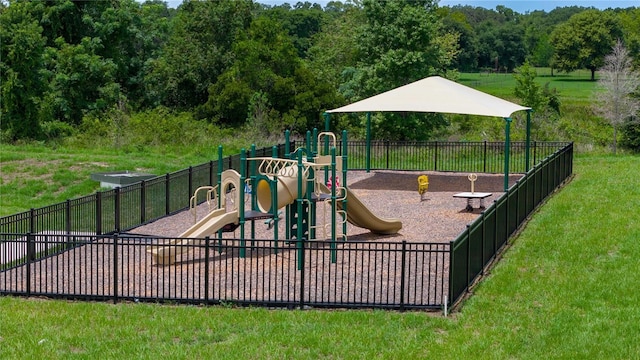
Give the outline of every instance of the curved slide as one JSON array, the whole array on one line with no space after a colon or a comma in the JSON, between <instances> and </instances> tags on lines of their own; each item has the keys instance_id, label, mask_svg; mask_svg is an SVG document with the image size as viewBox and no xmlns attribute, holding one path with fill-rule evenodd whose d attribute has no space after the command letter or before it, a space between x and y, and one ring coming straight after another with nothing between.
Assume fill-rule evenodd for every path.
<instances>
[{"instance_id":1,"label":"curved slide","mask_svg":"<svg viewBox=\"0 0 640 360\"><path fill-rule=\"evenodd\" d=\"M396 234L402 227L402 222L398 219L383 219L373 214L369 208L361 202L359 198L348 188L345 188L347 195L347 221L356 226L368 229L375 234L387 235ZM330 191L324 184L318 184L322 192L326 193L330 193ZM338 208L342 211L342 202L337 202Z\"/></svg>"},{"instance_id":2,"label":"curved slide","mask_svg":"<svg viewBox=\"0 0 640 360\"><path fill-rule=\"evenodd\" d=\"M239 215L237 211L226 212L225 208L213 211L204 218L192 226L179 236L181 238L196 238L200 239L213 234L227 226L235 227L239 222ZM164 245L154 246L148 248L147 252L151 254L157 264L164 265L170 265L174 263L177 255L187 252L191 250L189 246L196 242L200 242L203 240L183 239L175 239Z\"/></svg>"},{"instance_id":3,"label":"curved slide","mask_svg":"<svg viewBox=\"0 0 640 360\"><path fill-rule=\"evenodd\" d=\"M221 209L214 210L184 232L175 239L166 244L148 247L147 252L151 254L157 264L166 265L170 265L176 262L176 256L191 250L189 245L202 241L193 239L201 239L207 236L210 236L227 227L231 229L235 229L239 222L239 215L238 211L234 211L226 212L225 205L226 199L223 195L221 198ZM240 184L240 174L233 170L227 170L221 173L221 185L218 192L225 194L230 184L237 190L233 200L236 205L241 201L243 195Z\"/></svg>"},{"instance_id":4,"label":"curved slide","mask_svg":"<svg viewBox=\"0 0 640 360\"><path fill-rule=\"evenodd\" d=\"M225 196L221 200L222 209L214 210L184 232L176 239L162 245L149 246L146 251L151 254L158 265L170 265L175 263L176 256L191 251L189 245L200 243L204 237L213 235L217 232L226 228L235 229L239 223L239 215L238 211L225 212ZM297 194L297 169L292 169L291 176L279 176L277 188L278 196L278 209L294 201ZM233 201L237 205L242 198L242 191L244 187L240 186L240 174L233 170L226 170L221 175L220 193L226 193L228 186L231 185L238 190ZM262 211L267 211L271 206L271 192L268 185L259 183L257 191L258 203ZM281 174L286 173L282 170Z\"/></svg>"},{"instance_id":5,"label":"curved slide","mask_svg":"<svg viewBox=\"0 0 640 360\"><path fill-rule=\"evenodd\" d=\"M177 256L190 250L189 245L200 243L202 238L212 235L226 227L233 229L239 224L239 214L237 210L228 212L224 208L213 211L181 234L178 239L172 240L168 244L149 246L146 251L151 254L157 264L164 265L174 264ZM395 234L403 227L400 219L383 219L378 217L367 208L352 191L346 188L347 198L347 220L356 226L368 229L374 233L384 235ZM278 195L278 209L293 202L297 195L297 176L292 177L279 177L277 189ZM222 175L220 192L225 193L228 185L232 184L236 189L243 189L240 185L240 177L238 173L232 170L225 170ZM262 212L271 207L271 192L269 186L259 184L256 194ZM318 183L320 190L325 193L331 192L324 184ZM236 203L241 200L241 190L237 194ZM338 208L342 211L342 202L337 202ZM224 196L222 202L224 207Z\"/></svg>"}]
</instances>

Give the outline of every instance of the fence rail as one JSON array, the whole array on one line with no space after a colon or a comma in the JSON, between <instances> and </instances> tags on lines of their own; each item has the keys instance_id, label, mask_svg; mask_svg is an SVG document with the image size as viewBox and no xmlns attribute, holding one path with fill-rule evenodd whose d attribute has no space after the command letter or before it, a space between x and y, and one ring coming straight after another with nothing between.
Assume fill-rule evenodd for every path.
<instances>
[{"instance_id":1,"label":"fence rail","mask_svg":"<svg viewBox=\"0 0 640 360\"><path fill-rule=\"evenodd\" d=\"M176 266L155 266L145 252L145 246L160 239L120 235L127 230L188 208L190 196L197 187L216 184L218 175L222 170L240 168L240 155L223 158L221 170L214 161L131 185L0 218L0 294L37 295L56 297L106 300L163 301L253 304L284 306L411 308L437 308L451 305L458 301L507 243L509 238L537 206L573 173L573 143L533 143L531 156L534 166L521 179L496 201L456 239L448 244L415 243L341 242L337 249L323 242L304 243L304 252L292 251L267 241L254 240L249 251L237 240L209 240L189 246L193 259ZM378 142L372 146L373 168L381 169L480 172L502 172L504 145L499 143ZM349 169L364 169L363 142L349 142ZM512 143L512 171L524 170L523 144ZM296 147L293 143L288 151L284 145L256 150L254 156L282 156ZM294 269L297 264L304 264L300 270Z\"/></svg>"},{"instance_id":2,"label":"fence rail","mask_svg":"<svg viewBox=\"0 0 640 360\"><path fill-rule=\"evenodd\" d=\"M444 142L422 141L399 142L387 141L373 141L370 146L371 169L418 170L495 173L504 173L504 167L505 147L503 142ZM565 142L534 142L530 146L530 166L534 165L569 143ZM349 169L366 169L366 141L350 141L348 145ZM526 146L525 142L512 142L510 149L510 173L525 173L527 169L525 150Z\"/></svg>"},{"instance_id":3,"label":"fence rail","mask_svg":"<svg viewBox=\"0 0 640 360\"><path fill-rule=\"evenodd\" d=\"M538 164L528 172L510 188L459 235L451 244L450 284L449 295L452 304L461 298L478 277L482 275L486 266L490 264L507 243L510 238L532 212L536 208L573 173L573 143L558 150Z\"/></svg>"},{"instance_id":4,"label":"fence rail","mask_svg":"<svg viewBox=\"0 0 640 360\"><path fill-rule=\"evenodd\" d=\"M287 246L273 244L273 240L253 240L250 246L243 246L241 240L212 239L181 246L187 248L188 255L183 257L181 262L173 266L155 265L146 250L150 244L156 244L163 239L133 236L73 234L30 234L18 238L16 234L1 234L3 238L12 237L13 241L0 244L3 255L0 259L0 294L120 301L164 301L215 304L230 302L246 305L262 305L296 307L358 307L403 309L420 308L440 308L448 286L447 266L449 254L449 244L384 242L341 242L335 247L329 242L303 242L304 252L300 253L298 243L292 242Z\"/></svg>"}]
</instances>

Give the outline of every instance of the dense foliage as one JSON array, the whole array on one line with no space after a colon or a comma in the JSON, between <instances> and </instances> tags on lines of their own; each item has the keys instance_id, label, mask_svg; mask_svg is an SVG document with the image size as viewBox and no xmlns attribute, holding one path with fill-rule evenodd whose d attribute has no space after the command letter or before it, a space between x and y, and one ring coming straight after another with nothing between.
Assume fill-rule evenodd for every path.
<instances>
[{"instance_id":1,"label":"dense foliage","mask_svg":"<svg viewBox=\"0 0 640 360\"><path fill-rule=\"evenodd\" d=\"M323 6L308 2L266 6L257 0L219 1L185 1L176 9L168 8L166 2L153 0L142 3L134 0L79 1L61 0L10 0L0 3L0 100L2 117L0 136L5 142L20 139L49 139L75 134L80 130L101 132L101 126L117 124L119 119L151 111L201 122L203 127L252 127L269 136L286 128L299 133L313 127L323 127L323 111L432 75L440 75L455 79L459 71L510 72L526 63L564 71L585 68L595 73L618 38L626 45L636 66L640 61L639 8L599 10L573 6L521 14L501 5L492 10L468 6L440 7L437 0L391 0L333 1ZM450 121L439 115L375 114L373 121L376 136L392 139L430 139ZM342 115L331 126L352 130L356 136L362 132L361 117Z\"/></svg>"}]
</instances>

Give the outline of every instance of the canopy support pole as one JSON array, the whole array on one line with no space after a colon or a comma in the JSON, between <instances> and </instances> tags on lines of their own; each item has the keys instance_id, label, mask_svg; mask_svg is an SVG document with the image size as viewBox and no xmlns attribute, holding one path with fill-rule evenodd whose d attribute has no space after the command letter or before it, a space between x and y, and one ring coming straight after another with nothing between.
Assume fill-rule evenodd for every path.
<instances>
[{"instance_id":1,"label":"canopy support pole","mask_svg":"<svg viewBox=\"0 0 640 360\"><path fill-rule=\"evenodd\" d=\"M510 147L510 125L513 119L509 118L505 118L505 149L504 172L504 189L505 193L508 189L509 183L509 169Z\"/></svg>"},{"instance_id":2,"label":"canopy support pole","mask_svg":"<svg viewBox=\"0 0 640 360\"><path fill-rule=\"evenodd\" d=\"M530 167L530 139L531 133L530 129L531 125L531 111L533 110L527 110L526 136L525 151L525 173L529 171Z\"/></svg>"},{"instance_id":3,"label":"canopy support pole","mask_svg":"<svg viewBox=\"0 0 640 360\"><path fill-rule=\"evenodd\" d=\"M371 113L367 111L366 116L366 172L369 173L371 168Z\"/></svg>"}]
</instances>

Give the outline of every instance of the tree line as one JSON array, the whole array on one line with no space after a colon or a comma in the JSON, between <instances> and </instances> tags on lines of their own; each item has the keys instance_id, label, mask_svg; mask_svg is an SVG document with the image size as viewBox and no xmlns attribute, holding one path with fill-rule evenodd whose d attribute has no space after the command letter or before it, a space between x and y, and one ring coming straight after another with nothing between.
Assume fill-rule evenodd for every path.
<instances>
[{"instance_id":1,"label":"tree line","mask_svg":"<svg viewBox=\"0 0 640 360\"><path fill-rule=\"evenodd\" d=\"M521 14L501 5L492 9L467 6L440 7L437 0L373 0L331 1L323 7L312 2L268 6L252 0L185 1L176 9L169 8L166 2L155 0L142 3L131 0L85 1L54 0L12 0L0 3L0 56L1 136L3 140L38 139L59 135L81 127L89 120L157 109L187 112L194 118L220 127L237 127L250 123L265 133L278 133L287 128L299 133L313 127L322 127L322 112L431 75L439 75L455 79L459 71L487 71L510 72L525 63L550 68L556 71L591 70L593 79L617 40L622 41L638 66L640 50L640 8L600 10L573 6ZM393 139L428 139L446 121L438 114L383 114L374 124L378 136ZM344 128L362 119L344 116Z\"/></svg>"}]
</instances>

